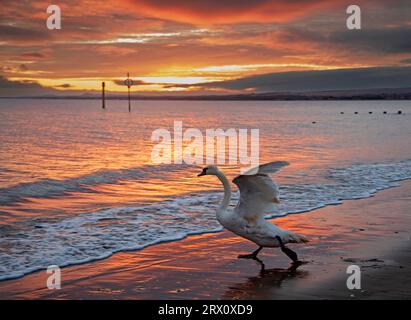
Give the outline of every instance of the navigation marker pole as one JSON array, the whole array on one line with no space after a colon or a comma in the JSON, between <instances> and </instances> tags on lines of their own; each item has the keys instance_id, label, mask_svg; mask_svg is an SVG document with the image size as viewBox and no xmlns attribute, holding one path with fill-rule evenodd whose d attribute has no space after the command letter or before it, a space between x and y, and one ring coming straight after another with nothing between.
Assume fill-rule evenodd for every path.
<instances>
[{"instance_id":1,"label":"navigation marker pole","mask_svg":"<svg viewBox=\"0 0 411 320\"><path fill-rule=\"evenodd\" d=\"M105 109L106 108L105 101L105 82L102 82L102 109Z\"/></svg>"},{"instance_id":2,"label":"navigation marker pole","mask_svg":"<svg viewBox=\"0 0 411 320\"><path fill-rule=\"evenodd\" d=\"M129 74L128 72L127 74L127 78L124 83L125 83L126 86L127 84L128 90L128 100L129 112L131 112L131 102L130 89L133 83L134 82L130 79Z\"/></svg>"}]
</instances>

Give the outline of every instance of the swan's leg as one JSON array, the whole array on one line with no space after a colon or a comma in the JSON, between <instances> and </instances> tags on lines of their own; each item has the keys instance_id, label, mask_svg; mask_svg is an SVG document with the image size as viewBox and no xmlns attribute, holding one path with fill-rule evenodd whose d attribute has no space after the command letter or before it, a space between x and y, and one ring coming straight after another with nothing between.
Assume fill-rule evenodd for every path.
<instances>
[{"instance_id":1,"label":"swan's leg","mask_svg":"<svg viewBox=\"0 0 411 320\"><path fill-rule=\"evenodd\" d=\"M265 265L257 256L254 260L260 265L260 273L263 275L265 272Z\"/></svg>"},{"instance_id":2,"label":"swan's leg","mask_svg":"<svg viewBox=\"0 0 411 320\"><path fill-rule=\"evenodd\" d=\"M239 255L238 258L247 259L256 259L258 254L263 248L261 245L259 248L252 253L251 254Z\"/></svg>"},{"instance_id":3,"label":"swan's leg","mask_svg":"<svg viewBox=\"0 0 411 320\"><path fill-rule=\"evenodd\" d=\"M285 246L282 240L279 236L276 236L277 240L279 241L281 250L295 263L297 263L299 262L297 253Z\"/></svg>"}]
</instances>

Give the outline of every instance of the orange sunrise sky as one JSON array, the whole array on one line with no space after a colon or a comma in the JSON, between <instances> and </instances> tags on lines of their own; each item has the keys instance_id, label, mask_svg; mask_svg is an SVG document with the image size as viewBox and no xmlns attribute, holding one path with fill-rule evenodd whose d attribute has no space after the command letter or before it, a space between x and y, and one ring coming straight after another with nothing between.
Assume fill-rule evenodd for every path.
<instances>
[{"instance_id":1,"label":"orange sunrise sky","mask_svg":"<svg viewBox=\"0 0 411 320\"><path fill-rule=\"evenodd\" d=\"M99 90L101 81L106 81L108 90L114 92L127 91L122 82L129 71L134 81L133 91L146 93L171 92L218 93L259 92L258 75L290 71L372 68L370 67L401 68L411 65L411 15L408 1L361 0L356 2L362 9L362 30L351 31L346 28L346 9L351 1L299 0L295 1L195 0L134 0L112 1L83 0L50 2L46 1L7 1L3 1L0 16L0 89L3 95L81 92L89 90ZM47 8L52 3L61 7L62 30L48 30L46 26ZM242 86L226 85L230 80L250 77L255 77Z\"/></svg>"}]
</instances>

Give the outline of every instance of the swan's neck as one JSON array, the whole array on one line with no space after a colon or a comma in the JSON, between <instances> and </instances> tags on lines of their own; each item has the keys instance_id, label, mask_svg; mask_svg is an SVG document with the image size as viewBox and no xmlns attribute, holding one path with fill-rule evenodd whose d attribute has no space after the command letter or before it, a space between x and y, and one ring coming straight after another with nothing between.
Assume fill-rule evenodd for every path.
<instances>
[{"instance_id":1,"label":"swan's neck","mask_svg":"<svg viewBox=\"0 0 411 320\"><path fill-rule=\"evenodd\" d=\"M218 178L222 183L224 187L224 197L222 203L221 203L217 214L222 214L227 210L231 197L231 187L229 182L226 177L222 172L218 172L216 175Z\"/></svg>"}]
</instances>

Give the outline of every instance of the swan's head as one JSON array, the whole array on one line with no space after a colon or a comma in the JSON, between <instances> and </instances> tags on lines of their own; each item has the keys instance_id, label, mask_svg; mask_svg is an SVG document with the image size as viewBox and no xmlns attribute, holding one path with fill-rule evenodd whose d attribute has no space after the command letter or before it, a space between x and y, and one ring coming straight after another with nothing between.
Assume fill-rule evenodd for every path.
<instances>
[{"instance_id":1,"label":"swan's head","mask_svg":"<svg viewBox=\"0 0 411 320\"><path fill-rule=\"evenodd\" d=\"M198 177L206 175L216 175L220 172L218 168L218 167L211 165L204 168L203 168L201 173L197 175Z\"/></svg>"}]
</instances>

